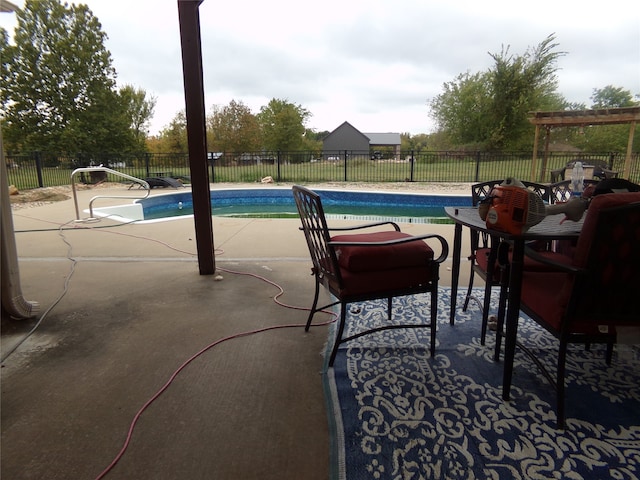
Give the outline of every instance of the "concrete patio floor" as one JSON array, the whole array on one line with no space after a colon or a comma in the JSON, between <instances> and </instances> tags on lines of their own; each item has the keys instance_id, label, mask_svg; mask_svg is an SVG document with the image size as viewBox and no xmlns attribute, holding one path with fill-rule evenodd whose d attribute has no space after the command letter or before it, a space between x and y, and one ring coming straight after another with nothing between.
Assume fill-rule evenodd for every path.
<instances>
[{"instance_id":1,"label":"concrete patio floor","mask_svg":"<svg viewBox=\"0 0 640 480\"><path fill-rule=\"evenodd\" d=\"M121 452L134 417L163 388L178 369L184 367L167 389L140 414L126 451L105 478L122 479L326 479L329 475L329 436L321 375L327 326L316 327L306 334L302 327L314 292L308 254L298 220L214 218L217 274L199 276L192 218L158 223L125 225L105 219L88 225L74 224L75 212L72 200L13 211L23 296L40 304L40 313L48 312L36 330L2 365L2 431L1 474L3 479L66 479L97 478ZM3 358L37 323L33 320L2 320L2 345ZM452 225L400 225L406 233L441 233L453 247ZM450 285L451 258L441 267L441 285ZM86 209L95 191L79 191L80 210ZM284 290L278 301L297 308L285 308L274 301L280 286ZM96 206L126 203L112 199L98 202ZM126 187L115 187L111 193L127 195ZM461 273L462 284L469 276L466 268Z\"/></svg>"}]
</instances>

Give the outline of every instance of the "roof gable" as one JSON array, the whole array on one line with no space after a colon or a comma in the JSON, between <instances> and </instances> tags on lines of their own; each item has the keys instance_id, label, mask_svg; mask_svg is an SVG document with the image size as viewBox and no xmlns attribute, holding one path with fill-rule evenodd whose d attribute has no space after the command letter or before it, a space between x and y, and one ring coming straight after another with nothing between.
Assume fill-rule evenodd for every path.
<instances>
[{"instance_id":1,"label":"roof gable","mask_svg":"<svg viewBox=\"0 0 640 480\"><path fill-rule=\"evenodd\" d=\"M346 131L350 131L353 135L354 133L358 135L359 135L368 140L369 140L369 137L361 132L350 124L349 122L345 121L325 137L325 140L329 138L333 135L338 132L340 132L344 133Z\"/></svg>"}]
</instances>

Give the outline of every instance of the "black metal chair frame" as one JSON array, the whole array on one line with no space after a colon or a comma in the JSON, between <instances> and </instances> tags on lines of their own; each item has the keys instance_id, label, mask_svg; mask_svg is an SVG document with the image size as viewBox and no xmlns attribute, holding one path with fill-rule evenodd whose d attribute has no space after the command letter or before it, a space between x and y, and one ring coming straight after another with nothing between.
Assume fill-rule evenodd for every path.
<instances>
[{"instance_id":1,"label":"black metal chair frame","mask_svg":"<svg viewBox=\"0 0 640 480\"><path fill-rule=\"evenodd\" d=\"M563 180L550 185L549 203L553 204L561 202L566 202L570 199L572 195L571 184L571 180ZM584 185L585 189L589 186L598 184L601 180L590 179L592 180L584 180Z\"/></svg>"},{"instance_id":2,"label":"black metal chair frame","mask_svg":"<svg viewBox=\"0 0 640 480\"><path fill-rule=\"evenodd\" d=\"M501 279L508 278L508 271L501 271L498 280L494 276L494 269L497 265L497 245L491 245L489 234L471 229L471 253L469 257L471 264L469 283L463 307L463 311L467 310L469 302L472 298L480 304L483 312L481 330L481 345L485 344L489 313L491 291L493 287L501 285ZM472 206L478 206L480 202L489 196L493 187L501 184L503 179L484 182L472 185ZM550 199L550 186L533 182L522 181L524 186L540 196L547 204ZM475 274L481 277L485 283L484 298L482 304L472 294ZM476 252L480 249L486 249L490 249L490 255L488 261L488 268L486 272L476 261ZM503 309L499 308L498 315L503 314Z\"/></svg>"},{"instance_id":3,"label":"black metal chair frame","mask_svg":"<svg viewBox=\"0 0 640 480\"><path fill-rule=\"evenodd\" d=\"M593 175L596 180L601 180L618 177L619 173L610 169L611 165L603 160L589 159L577 160L568 162L565 166L551 171L550 175L552 183L558 183L565 180L566 171L573 169L574 164L579 161L587 165L591 165L594 167L594 171Z\"/></svg>"},{"instance_id":4,"label":"black metal chair frame","mask_svg":"<svg viewBox=\"0 0 640 480\"><path fill-rule=\"evenodd\" d=\"M292 186L293 194L302 224L301 229L304 233L313 265L312 274L315 279L315 289L313 302L307 321L305 331L309 330L315 313L340 304L341 310L334 344L329 361L329 367L333 366L339 345L353 339L382 330L404 328L430 328L430 354L434 356L435 350L437 315L437 302L439 266L448 256L448 244L442 236L433 234L420 235L382 242L340 242L332 241L330 232L339 232L360 231L364 229L389 225L396 231L400 231L399 225L391 221L370 223L349 227L329 228L326 219L320 196L311 190L301 186ZM349 296L341 296L342 279L341 270L336 253L336 248L342 246L380 247L386 245L390 246L410 242L427 240L431 239L440 243L441 254L423 267L430 270L430 281L404 290L380 291ZM346 319L347 305L352 303L387 298L388 317L391 321L392 301L394 297L417 294L430 292L430 318L427 323L415 324L401 324L395 323L359 332L343 338ZM318 303L321 284L337 299L326 305L319 307Z\"/></svg>"},{"instance_id":5,"label":"black metal chair frame","mask_svg":"<svg viewBox=\"0 0 640 480\"><path fill-rule=\"evenodd\" d=\"M600 278L599 272L603 270L603 262L599 255L602 250L602 246L610 248L615 244L619 231L616 227L623 225L629 229L638 227L625 222L629 217L629 212L640 210L640 202L600 210L597 224L585 268L579 268L566 264L554 262L530 249L525 250L526 255L551 266L559 272L565 272L574 275L574 284L568 304L564 313L561 328L557 330L550 328L526 303L521 303L521 310L542 326L559 340L559 348L556 374L555 379L532 352L518 342L518 346L533 360L556 391L557 411L557 427L563 429L565 425L565 380L567 349L569 344L580 344L603 343L607 344L606 361L609 365L612 359L613 345L616 341L616 333L601 333L593 335L571 332L571 322L578 311L581 322L590 321L597 325L606 322L617 325L640 325L640 318L633 297L638 295L639 281L634 284L617 282L605 295L599 282ZM597 308L580 308L581 302L590 297L602 299ZM637 263L636 267L640 267L640 256L636 247L633 259ZM606 301L607 296L614 296L618 301Z\"/></svg>"}]
</instances>

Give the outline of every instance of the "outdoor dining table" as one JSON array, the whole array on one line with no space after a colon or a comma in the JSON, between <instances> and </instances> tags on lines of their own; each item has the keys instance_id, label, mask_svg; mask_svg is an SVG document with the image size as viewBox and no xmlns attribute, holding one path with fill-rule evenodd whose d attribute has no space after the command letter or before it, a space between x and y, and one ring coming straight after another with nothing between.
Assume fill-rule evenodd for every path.
<instances>
[{"instance_id":1,"label":"outdoor dining table","mask_svg":"<svg viewBox=\"0 0 640 480\"><path fill-rule=\"evenodd\" d=\"M477 207L445 207L445 214L455 222L451 290L451 299L450 322L454 324L460 266L462 239L462 227L465 226L473 230L490 235L493 249L501 241L509 242L512 250L507 293L507 309L505 317L505 349L503 379L503 391L502 396L504 400L509 400L511 382L517 337L525 243L531 241L573 240L577 238L582 228L584 218L577 222L567 220L563 222L564 215L554 215L546 216L541 222L519 235L488 228L485 221L481 219Z\"/></svg>"}]
</instances>

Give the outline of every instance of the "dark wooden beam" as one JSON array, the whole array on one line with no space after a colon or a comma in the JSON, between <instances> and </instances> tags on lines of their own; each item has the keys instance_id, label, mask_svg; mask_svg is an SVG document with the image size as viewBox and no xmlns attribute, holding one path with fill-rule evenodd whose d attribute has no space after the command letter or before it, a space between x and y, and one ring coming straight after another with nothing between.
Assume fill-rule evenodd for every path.
<instances>
[{"instance_id":1,"label":"dark wooden beam","mask_svg":"<svg viewBox=\"0 0 640 480\"><path fill-rule=\"evenodd\" d=\"M575 111L561 111L535 112L531 114L530 121L533 125L542 125L550 127L584 126L591 125L626 124L640 120L640 107L626 107L624 108L594 109Z\"/></svg>"},{"instance_id":2,"label":"dark wooden beam","mask_svg":"<svg viewBox=\"0 0 640 480\"><path fill-rule=\"evenodd\" d=\"M199 7L203 0L178 0L178 12L181 41L188 144L194 214L194 219L199 270L201 275L215 274L215 261L208 164L207 159L206 126L200 28L199 15Z\"/></svg>"}]
</instances>

